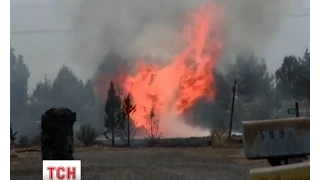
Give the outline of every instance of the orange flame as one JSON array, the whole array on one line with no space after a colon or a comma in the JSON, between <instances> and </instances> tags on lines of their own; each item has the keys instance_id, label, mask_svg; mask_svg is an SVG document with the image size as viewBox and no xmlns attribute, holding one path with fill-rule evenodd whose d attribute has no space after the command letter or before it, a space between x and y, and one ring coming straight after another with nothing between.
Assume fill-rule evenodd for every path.
<instances>
[{"instance_id":1,"label":"orange flame","mask_svg":"<svg viewBox=\"0 0 320 180\"><path fill-rule=\"evenodd\" d=\"M186 43L186 47L171 59L171 64L164 67L160 67L156 65L151 65L144 63L149 61L141 59L137 65L137 73L133 76L125 76L124 81L123 88L126 92L130 92L136 106L136 111L131 115L137 126L143 126L148 127L148 119L151 109L154 108L155 114L160 117L171 111L177 115L181 115L192 107L199 99L204 98L212 101L215 96L213 71L219 61L223 47L221 23L222 16L218 4L206 4L199 7L198 9L187 16L187 25L183 30L182 37Z\"/></svg>"}]
</instances>

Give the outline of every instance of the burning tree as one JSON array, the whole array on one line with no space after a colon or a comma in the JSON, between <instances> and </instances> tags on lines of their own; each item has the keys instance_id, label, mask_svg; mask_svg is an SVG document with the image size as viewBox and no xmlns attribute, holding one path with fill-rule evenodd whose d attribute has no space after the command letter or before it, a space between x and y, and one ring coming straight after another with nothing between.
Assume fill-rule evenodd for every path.
<instances>
[{"instance_id":1,"label":"burning tree","mask_svg":"<svg viewBox=\"0 0 320 180\"><path fill-rule=\"evenodd\" d=\"M121 114L121 100L119 96L118 96L116 92L114 83L111 80L110 85L110 87L108 91L108 94L107 99L105 105L105 117L104 124L107 130L105 133L106 134L109 132L111 132L112 140L112 146L116 145L115 144L114 141L115 137L115 134L116 130L120 123L119 114L120 112Z\"/></svg>"},{"instance_id":2,"label":"burning tree","mask_svg":"<svg viewBox=\"0 0 320 180\"><path fill-rule=\"evenodd\" d=\"M158 144L160 139L162 135L163 134L159 132L159 119L155 119L154 109L152 108L149 115L149 121L150 125L148 131L148 135L146 139L148 147L152 147Z\"/></svg>"},{"instance_id":3,"label":"burning tree","mask_svg":"<svg viewBox=\"0 0 320 180\"><path fill-rule=\"evenodd\" d=\"M127 146L130 147L130 143L133 139L137 131L136 125L130 116L130 114L134 112L135 110L135 105L133 105L132 100L130 93L124 98L123 103L122 116L124 120L124 121L123 125L121 122L122 127L121 134L120 132L121 137L124 142L127 142Z\"/></svg>"}]
</instances>

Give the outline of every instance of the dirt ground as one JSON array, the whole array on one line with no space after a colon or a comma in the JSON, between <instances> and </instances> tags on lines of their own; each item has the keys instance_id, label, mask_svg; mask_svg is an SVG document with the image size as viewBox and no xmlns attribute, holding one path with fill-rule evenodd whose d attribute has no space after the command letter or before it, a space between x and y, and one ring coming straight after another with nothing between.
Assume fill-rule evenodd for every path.
<instances>
[{"instance_id":1,"label":"dirt ground","mask_svg":"<svg viewBox=\"0 0 320 180\"><path fill-rule=\"evenodd\" d=\"M140 180L180 180L178 179L188 180L248 180L250 169L258 167L268 167L267 161L249 161L244 159L243 153L243 149L223 149L201 148L155 148L115 149L94 147L92 148L86 148L76 149L75 158L81 160L82 168L82 180L131 180L135 179ZM17 152L18 158L11 158L11 180L33 180L42 179L42 162L39 152Z\"/></svg>"}]
</instances>

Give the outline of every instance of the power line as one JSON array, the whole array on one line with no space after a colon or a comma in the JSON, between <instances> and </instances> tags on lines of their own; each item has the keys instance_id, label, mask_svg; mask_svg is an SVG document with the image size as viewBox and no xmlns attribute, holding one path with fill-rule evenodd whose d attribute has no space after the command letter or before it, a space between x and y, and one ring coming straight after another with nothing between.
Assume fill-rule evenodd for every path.
<instances>
[{"instance_id":1,"label":"power line","mask_svg":"<svg viewBox=\"0 0 320 180\"><path fill-rule=\"evenodd\" d=\"M59 33L70 33L71 31L72 30L64 29L44 29L40 30L14 30L10 31L10 35L28 34L42 34ZM310 17L310 13L304 13L300 14L292 14L288 16L285 17L287 18L297 18Z\"/></svg>"},{"instance_id":2,"label":"power line","mask_svg":"<svg viewBox=\"0 0 320 180\"><path fill-rule=\"evenodd\" d=\"M44 29L40 30L14 30L10 31L10 34L14 35L23 34L41 34L56 33L66 33L70 32L70 30L58 29Z\"/></svg>"},{"instance_id":3,"label":"power line","mask_svg":"<svg viewBox=\"0 0 320 180\"><path fill-rule=\"evenodd\" d=\"M293 14L287 17L292 18L306 17L310 17L310 13L303 13L301 14Z\"/></svg>"}]
</instances>

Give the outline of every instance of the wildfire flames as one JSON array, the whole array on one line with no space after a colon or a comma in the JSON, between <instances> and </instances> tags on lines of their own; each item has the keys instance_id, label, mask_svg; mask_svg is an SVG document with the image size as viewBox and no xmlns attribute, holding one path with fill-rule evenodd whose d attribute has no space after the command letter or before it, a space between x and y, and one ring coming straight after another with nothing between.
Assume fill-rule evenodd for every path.
<instances>
[{"instance_id":1,"label":"wildfire flames","mask_svg":"<svg viewBox=\"0 0 320 180\"><path fill-rule=\"evenodd\" d=\"M138 126L145 126L148 130L148 118L152 107L159 118L169 112L179 116L191 108L201 98L205 98L209 100L213 100L215 96L215 90L214 86L215 80L212 73L216 66L220 58L223 46L223 36L221 26L222 14L218 4L204 4L186 16L186 25L183 29L181 36L185 42L185 47L170 60L171 64L164 67L153 64L148 64L148 59L140 59L136 65L136 74L132 76L126 75L120 85L126 93L130 92L132 96L133 100L136 105L136 111L130 115ZM102 81L98 81L98 85L104 84L104 86L108 86L110 82Z\"/></svg>"}]
</instances>

